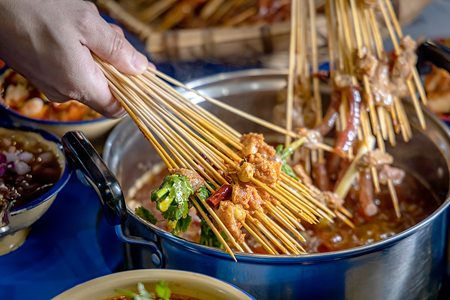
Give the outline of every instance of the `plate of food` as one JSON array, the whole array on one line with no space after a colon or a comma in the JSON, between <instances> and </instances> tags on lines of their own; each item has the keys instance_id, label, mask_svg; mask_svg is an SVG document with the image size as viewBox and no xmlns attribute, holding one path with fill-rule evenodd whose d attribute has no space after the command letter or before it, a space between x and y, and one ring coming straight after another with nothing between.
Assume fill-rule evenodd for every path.
<instances>
[{"instance_id":1,"label":"plate of food","mask_svg":"<svg viewBox=\"0 0 450 300\"><path fill-rule=\"evenodd\" d=\"M115 120L107 119L87 106L74 100L63 103L52 102L30 82L18 73L8 67L0 78L0 107L13 122L23 125L46 130L60 137L66 132L74 129L81 130L85 133L88 138L94 140L102 136L122 119Z\"/></svg>"}]
</instances>

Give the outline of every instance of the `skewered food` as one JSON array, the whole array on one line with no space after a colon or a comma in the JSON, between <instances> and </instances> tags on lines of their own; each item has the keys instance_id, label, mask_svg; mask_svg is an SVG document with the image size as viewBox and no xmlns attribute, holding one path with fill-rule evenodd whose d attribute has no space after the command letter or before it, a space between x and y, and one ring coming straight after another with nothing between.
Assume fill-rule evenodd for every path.
<instances>
[{"instance_id":1,"label":"skewered food","mask_svg":"<svg viewBox=\"0 0 450 300\"><path fill-rule=\"evenodd\" d=\"M290 0L273 0L265 1L251 0L247 1L223 0L147 0L143 1L135 0L118 0L118 3L125 9L142 22L149 25L154 31L163 31L173 29L185 29L209 27L224 27L267 24L289 20Z\"/></svg>"},{"instance_id":2,"label":"skewered food","mask_svg":"<svg viewBox=\"0 0 450 300\"><path fill-rule=\"evenodd\" d=\"M424 85L429 101L427 105L432 111L438 114L450 114L450 74L446 70L433 66L432 72L425 77L425 81Z\"/></svg>"},{"instance_id":3,"label":"skewered food","mask_svg":"<svg viewBox=\"0 0 450 300\"><path fill-rule=\"evenodd\" d=\"M0 84L0 104L19 113L24 116L35 119L55 121L71 122L95 119L101 117L101 115L80 102L73 100L63 103L51 102L25 78L11 69L8 69L3 75Z\"/></svg>"},{"instance_id":4,"label":"skewered food","mask_svg":"<svg viewBox=\"0 0 450 300\"><path fill-rule=\"evenodd\" d=\"M398 99L390 94L391 77L406 81L413 99L412 81L416 79L415 69L407 69L412 64L411 41L405 38L403 45L396 48L396 61L389 63L377 43L377 63L368 55L375 52L371 44L363 54L361 30L356 30L356 47L351 45L349 31L351 10L355 27L361 29L359 22L374 9L361 2L356 6L355 1L340 0L337 7L329 6L330 26L334 26L331 16L337 20L336 32L330 31L330 38L339 43L340 53L329 52L336 64L332 64L329 81L334 90L335 104L325 121L321 115L321 99L318 76L310 76L306 54L301 56L291 71L299 71L300 81L289 77L286 101L286 130L208 97L202 96L205 100L286 135L286 145L275 149L265 142L263 136L253 133L242 135L222 121L188 100L166 83L174 84L196 94L201 95L158 71L151 69L139 76L124 75L94 55L94 59L108 80L112 91L158 153L172 174L165 178L162 185L152 193L152 200L168 222L168 229L174 233L187 232L190 223L189 206L193 206L233 258L232 246L238 251L251 253L255 250L246 242L256 239L268 254L305 254L305 249L300 243L306 241L300 231L305 228L300 222L331 225L337 217L347 226L355 231L354 215L346 209L344 201L352 190L361 190L358 196L364 218L375 218L379 213L371 188L372 181L376 193L381 192L379 176L383 176L394 205L396 217L401 218L395 183L401 183L402 172L387 165L391 160L384 152L384 138L395 144L394 128L408 136L408 125L401 112L402 106ZM302 121L304 126L312 120L317 130L304 127L292 132L293 91L298 92L303 105L316 108L308 110L302 107L301 115L313 113ZM315 10L311 1L292 2L293 28L308 28L305 24L297 26L296 22L307 22L306 12L308 7L312 26ZM325 150L337 156L344 166L338 176L328 177ZM324 144L322 134L329 134L333 126L337 126L334 148ZM345 53L352 53L357 49L362 82L355 75L355 57ZM313 55L313 74L318 74L317 55ZM390 26L385 3L381 1L380 8ZM293 45L306 45L307 35L303 34L304 43L293 38ZM317 47L315 33L312 29L313 51ZM375 140L372 131L377 138L379 151L374 151ZM291 167L300 164L303 170L296 166L298 176ZM378 37L377 28L372 28L374 36ZM157 223L156 218L146 217L153 223ZM294 89L294 82L299 83L300 89ZM424 126L419 108L418 116ZM391 75L394 65L397 73ZM292 158L296 148L299 154ZM356 243L345 243L350 247ZM372 102L377 94L378 101ZM298 35L293 29L293 37ZM220 234L225 233L227 240ZM293 144L291 138L297 139Z\"/></svg>"},{"instance_id":5,"label":"skewered food","mask_svg":"<svg viewBox=\"0 0 450 300\"><path fill-rule=\"evenodd\" d=\"M361 177L372 173L368 172L360 173L360 180L354 181L349 193L343 200L333 192L325 192L320 200L328 207L333 210L338 209L342 204L352 215L351 222L356 225L353 229L343 222L333 222L323 219L317 225L312 225L302 222L306 241L302 245L308 253L327 252L347 249L369 244L386 239L418 223L434 211L438 206L438 201L430 200L434 197L418 180L410 175L405 175L404 171L400 170L404 177L401 183L395 182L398 195L401 214L401 218L397 218L389 200L389 191L387 187L383 186L380 193L376 194L373 189L372 177ZM219 205L219 209L227 208L228 215L218 215L228 224L230 232L234 232L237 238L243 237L254 253L269 253L257 242L251 240L255 239L243 227L239 226L236 214L236 206L239 212L245 211L251 215L251 211L259 211L250 208L250 203L255 200L264 209L266 203L271 203L271 196L265 192L242 183L233 185L231 194L224 198ZM377 164L379 172L380 183L384 183L383 175L385 166L391 162L389 154L383 153L378 149L360 158L358 172L367 170L370 164ZM153 211L156 205L149 200L148 191L155 186L155 180L162 180L162 175L156 174L133 195L129 195L134 199L128 202L140 209L145 208ZM206 239L201 244L218 247L223 247L218 239L211 236L211 230L207 225L201 228L193 223L189 229L191 237L186 237L185 233L180 233L179 236L199 243L198 237ZM164 222L157 222L157 226L166 229ZM300 163L292 168L296 170L304 168ZM329 178L331 186L337 181ZM162 170L160 174L167 174L167 170ZM305 178L312 180L308 175L304 174ZM149 172L159 172L158 168ZM254 197L255 189L258 196ZM303 180L302 175L296 174ZM213 239L210 243L209 238Z\"/></svg>"}]
</instances>

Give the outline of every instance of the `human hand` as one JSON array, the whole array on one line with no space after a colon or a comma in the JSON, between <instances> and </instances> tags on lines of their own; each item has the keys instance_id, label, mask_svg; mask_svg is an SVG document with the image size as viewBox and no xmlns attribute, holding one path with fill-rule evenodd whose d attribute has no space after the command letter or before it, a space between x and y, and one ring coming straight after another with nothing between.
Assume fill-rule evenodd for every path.
<instances>
[{"instance_id":1,"label":"human hand","mask_svg":"<svg viewBox=\"0 0 450 300\"><path fill-rule=\"evenodd\" d=\"M148 65L147 57L136 51L130 43L123 37L123 33L119 27L111 26L102 19L93 4L79 0L0 0L0 58L5 61L8 65L28 79L51 100L57 102L63 102L73 99L80 101L107 117L116 118L123 116L125 111L115 98L111 94L105 77L93 60L91 51L114 66L121 72L136 75L143 73Z\"/></svg>"}]
</instances>

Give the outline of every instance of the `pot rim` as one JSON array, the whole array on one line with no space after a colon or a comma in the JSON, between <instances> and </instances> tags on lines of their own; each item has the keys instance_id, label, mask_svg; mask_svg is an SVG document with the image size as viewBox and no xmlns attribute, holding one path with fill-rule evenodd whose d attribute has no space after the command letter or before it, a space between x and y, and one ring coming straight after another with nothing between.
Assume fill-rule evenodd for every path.
<instances>
[{"instance_id":1,"label":"pot rim","mask_svg":"<svg viewBox=\"0 0 450 300\"><path fill-rule=\"evenodd\" d=\"M299 255L275 255L254 254L234 252L237 260L241 262L247 262L258 263L261 261L267 263L269 258L271 263L281 264L295 263L302 264L324 262L332 260L339 260L371 253L387 247L404 239L426 226L432 221L441 215L448 207L450 203L450 188L444 202L430 215L419 223L396 235L385 240L368 245L361 246L349 249L331 252ZM185 248L205 254L232 260L231 256L223 250L217 248L206 246L175 236L144 220L138 217L131 208L127 207L127 211L141 223L151 228L159 237L163 237L172 242ZM255 69L250 70L222 73L194 80L184 84L188 87L194 89L200 85L207 85L218 81L227 80L244 77L249 77L287 75L287 70ZM104 154L105 161L108 162L111 145L110 140L114 140L117 135L121 132L121 128L126 125L126 121L121 123L110 134L105 145ZM439 128L450 136L450 130L437 115L433 113L421 104L423 112L436 123ZM448 163L450 168L450 159L447 159Z\"/></svg>"}]
</instances>

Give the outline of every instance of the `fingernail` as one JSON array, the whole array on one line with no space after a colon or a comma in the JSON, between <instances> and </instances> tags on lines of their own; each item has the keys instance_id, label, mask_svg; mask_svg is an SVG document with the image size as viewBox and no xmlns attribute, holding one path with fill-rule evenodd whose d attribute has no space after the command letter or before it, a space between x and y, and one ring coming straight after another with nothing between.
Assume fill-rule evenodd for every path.
<instances>
[{"instance_id":1,"label":"fingernail","mask_svg":"<svg viewBox=\"0 0 450 300\"><path fill-rule=\"evenodd\" d=\"M146 69L148 65L148 61L146 57L142 54L136 51L136 54L133 61L133 66L139 73L143 73Z\"/></svg>"}]
</instances>

